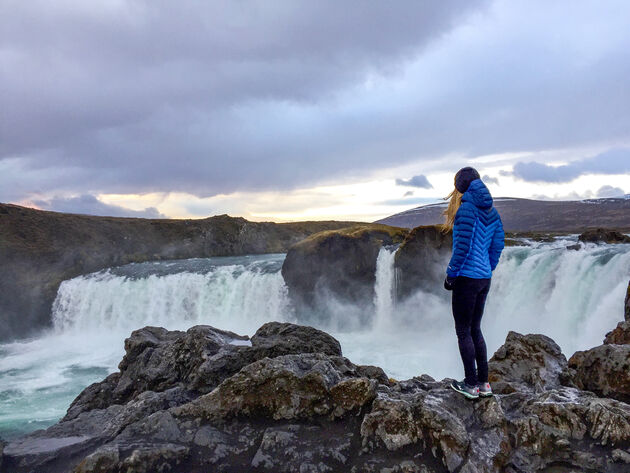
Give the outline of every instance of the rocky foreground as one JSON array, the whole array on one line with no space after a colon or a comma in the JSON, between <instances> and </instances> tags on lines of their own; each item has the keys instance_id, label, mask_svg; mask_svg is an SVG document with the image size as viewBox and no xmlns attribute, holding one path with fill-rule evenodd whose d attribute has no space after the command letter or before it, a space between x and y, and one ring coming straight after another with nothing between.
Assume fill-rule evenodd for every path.
<instances>
[{"instance_id":1,"label":"rocky foreground","mask_svg":"<svg viewBox=\"0 0 630 473\"><path fill-rule=\"evenodd\" d=\"M263 325L251 338L207 326L196 326L183 333L150 326L133 332L125 342L126 353L117 372L85 389L71 405L65 417L56 425L0 446L0 472L127 472L380 472L466 473L499 472L630 472L630 286L625 320L606 336L604 344L566 359L554 341L542 335L523 335L512 332L490 361L490 377L496 396L469 402L449 388L449 379L437 381L424 374L404 381L391 380L379 367L356 365L343 356L339 342L325 332L306 326L273 322Z\"/></svg>"}]
</instances>

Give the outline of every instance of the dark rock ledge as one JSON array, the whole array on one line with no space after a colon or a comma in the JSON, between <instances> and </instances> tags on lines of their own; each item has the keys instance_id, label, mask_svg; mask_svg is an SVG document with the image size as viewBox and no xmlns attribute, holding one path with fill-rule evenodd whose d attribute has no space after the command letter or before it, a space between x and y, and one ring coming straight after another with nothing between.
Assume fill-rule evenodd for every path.
<instances>
[{"instance_id":1,"label":"dark rock ledge","mask_svg":"<svg viewBox=\"0 0 630 473\"><path fill-rule=\"evenodd\" d=\"M608 343L572 357L569 363L553 340L541 335L523 335L512 332L489 362L495 397L469 402L450 389L448 380L437 381L425 375L398 382L389 379L381 368L356 365L342 355L340 345L332 336L311 327L274 322L263 325L251 338L207 326L196 326L182 333L149 326L136 331L125 342L126 354L119 365L120 371L85 389L71 405L66 416L56 425L0 446L1 472L147 473L160 472L342 472L346 473L445 472L471 473L494 472L630 472L630 408L627 389L630 371L619 365L630 345Z\"/></svg>"}]
</instances>

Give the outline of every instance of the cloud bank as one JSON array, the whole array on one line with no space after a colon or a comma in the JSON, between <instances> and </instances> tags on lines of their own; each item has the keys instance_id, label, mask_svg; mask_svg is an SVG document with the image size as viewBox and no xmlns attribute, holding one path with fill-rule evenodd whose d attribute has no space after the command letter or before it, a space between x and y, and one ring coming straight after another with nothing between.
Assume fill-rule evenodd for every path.
<instances>
[{"instance_id":1,"label":"cloud bank","mask_svg":"<svg viewBox=\"0 0 630 473\"><path fill-rule=\"evenodd\" d=\"M215 1L54 1L5 1L0 6L0 202L39 197L162 192L187 192L202 198L241 191L286 190L359 178L384 168L423 162L435 169L453 166L450 156L473 157L488 154L599 146L602 150L630 140L630 94L626 83L630 73L630 5L622 0L600 3L561 1L455 0L451 2L375 2ZM557 171L524 162L515 168L515 175L528 180L572 179L575 167Z\"/></svg>"},{"instance_id":2,"label":"cloud bank","mask_svg":"<svg viewBox=\"0 0 630 473\"><path fill-rule=\"evenodd\" d=\"M124 217L149 218L151 219L168 218L164 214L160 213L157 208L151 207L138 211L115 205L107 204L101 201L93 195L86 194L80 196L64 198L65 197L56 197L47 201L38 200L33 202L39 209L68 213L95 215L101 216Z\"/></svg>"},{"instance_id":3,"label":"cloud bank","mask_svg":"<svg viewBox=\"0 0 630 473\"><path fill-rule=\"evenodd\" d=\"M557 166L551 166L546 164L534 162L519 162L514 165L513 173L515 177L526 181L535 182L561 183L569 182L585 174L621 174L630 173L630 149L616 149L608 151L587 159L573 161L565 165Z\"/></svg>"}]
</instances>

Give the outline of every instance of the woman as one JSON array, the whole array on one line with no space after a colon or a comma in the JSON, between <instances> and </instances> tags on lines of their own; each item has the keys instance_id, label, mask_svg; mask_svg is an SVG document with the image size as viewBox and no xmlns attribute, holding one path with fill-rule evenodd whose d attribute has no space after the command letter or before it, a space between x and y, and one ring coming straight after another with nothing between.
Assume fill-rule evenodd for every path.
<instances>
[{"instance_id":1,"label":"woman","mask_svg":"<svg viewBox=\"0 0 630 473\"><path fill-rule=\"evenodd\" d=\"M480 326L486 299L490 286L492 272L497 266L504 244L504 230L499 214L493 206L493 199L474 168L466 167L459 170L455 176L455 188L449 195L450 201L447 209L444 213L446 220L442 230L453 232L453 249L444 285L447 290L452 290L452 308L460 353L464 367L465 377L463 381L453 381L451 387L468 398L475 399L481 396L492 396L492 391L488 379L488 368L486 347Z\"/></svg>"}]
</instances>

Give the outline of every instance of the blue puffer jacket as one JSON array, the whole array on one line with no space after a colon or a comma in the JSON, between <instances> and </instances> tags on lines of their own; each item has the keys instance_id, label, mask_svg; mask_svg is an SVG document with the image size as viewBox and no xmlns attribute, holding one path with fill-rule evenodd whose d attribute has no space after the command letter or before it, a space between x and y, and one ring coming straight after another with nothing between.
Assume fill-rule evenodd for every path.
<instances>
[{"instance_id":1,"label":"blue puffer jacket","mask_svg":"<svg viewBox=\"0 0 630 473\"><path fill-rule=\"evenodd\" d=\"M462 202L455 216L453 231L453 245L452 256L446 272L449 277L465 276L471 278L478 279L491 278L492 272L497 266L501 253L504 247L504 232L501 219L497 211L493 206L493 200L486 186L479 178L471 182L469 187L462 197Z\"/></svg>"}]
</instances>

